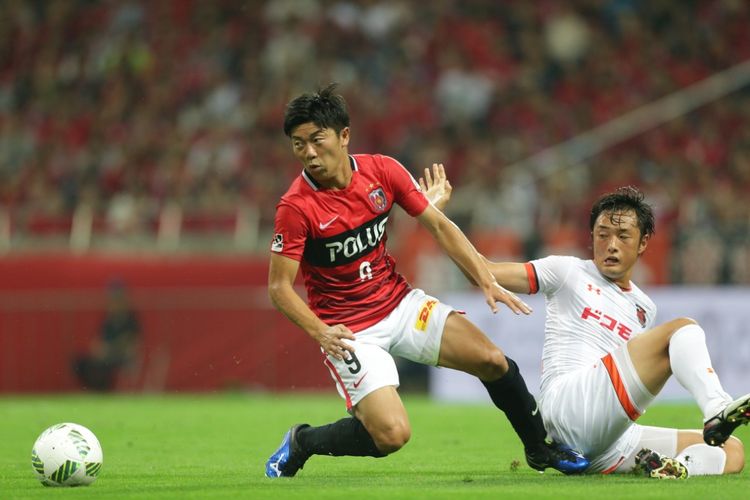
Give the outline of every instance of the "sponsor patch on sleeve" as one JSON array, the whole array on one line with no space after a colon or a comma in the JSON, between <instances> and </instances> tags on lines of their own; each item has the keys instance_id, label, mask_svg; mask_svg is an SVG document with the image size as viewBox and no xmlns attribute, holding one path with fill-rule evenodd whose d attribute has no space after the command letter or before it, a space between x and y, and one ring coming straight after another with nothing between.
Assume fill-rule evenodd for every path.
<instances>
[{"instance_id":1,"label":"sponsor patch on sleeve","mask_svg":"<svg viewBox=\"0 0 750 500\"><path fill-rule=\"evenodd\" d=\"M271 246L271 251L276 252L281 252L283 249L283 235L280 233L276 233L273 238L273 240Z\"/></svg>"}]
</instances>

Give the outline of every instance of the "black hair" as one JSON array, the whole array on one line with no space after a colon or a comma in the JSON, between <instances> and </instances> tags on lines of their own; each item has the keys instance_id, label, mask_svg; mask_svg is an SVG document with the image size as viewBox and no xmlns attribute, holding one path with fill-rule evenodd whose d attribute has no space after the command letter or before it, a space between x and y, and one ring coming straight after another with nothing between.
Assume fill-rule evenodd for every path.
<instances>
[{"instance_id":1,"label":"black hair","mask_svg":"<svg viewBox=\"0 0 750 500\"><path fill-rule=\"evenodd\" d=\"M652 207L644 201L644 194L634 186L625 186L617 189L613 192L604 195L597 200L592 207L590 217L590 230L593 230L595 224L597 219L601 213L606 212L610 214L610 219L614 219L616 215L631 211L635 214L642 238L654 234L655 230L655 221Z\"/></svg>"},{"instance_id":2,"label":"black hair","mask_svg":"<svg viewBox=\"0 0 750 500\"><path fill-rule=\"evenodd\" d=\"M332 128L338 135L344 127L349 127L349 116L345 99L340 95L333 92L338 84L332 83L314 93L306 93L299 96L290 101L285 110L283 126L284 133L289 137L294 129L300 125L311 122L321 128Z\"/></svg>"}]
</instances>

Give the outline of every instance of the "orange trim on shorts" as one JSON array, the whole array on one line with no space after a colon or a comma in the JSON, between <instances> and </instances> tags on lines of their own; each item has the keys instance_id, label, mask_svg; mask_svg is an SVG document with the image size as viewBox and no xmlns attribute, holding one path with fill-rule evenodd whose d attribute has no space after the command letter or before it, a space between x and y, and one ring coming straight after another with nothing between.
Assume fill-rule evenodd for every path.
<instances>
[{"instance_id":1,"label":"orange trim on shorts","mask_svg":"<svg viewBox=\"0 0 750 500\"><path fill-rule=\"evenodd\" d=\"M606 475L613 473L620 465L624 462L625 458L624 456L621 456L619 460L612 466L605 470L601 472L601 474Z\"/></svg>"},{"instance_id":2,"label":"orange trim on shorts","mask_svg":"<svg viewBox=\"0 0 750 500\"><path fill-rule=\"evenodd\" d=\"M526 270L529 287L529 293L533 294L537 293L539 288L538 279L534 266L531 262L526 262L524 265Z\"/></svg>"},{"instance_id":3,"label":"orange trim on shorts","mask_svg":"<svg viewBox=\"0 0 750 500\"><path fill-rule=\"evenodd\" d=\"M603 357L602 361L609 375L616 394L619 401L629 418L633 421L640 417L640 414L631 400L628 394L621 376L618 370L611 353Z\"/></svg>"},{"instance_id":4,"label":"orange trim on shorts","mask_svg":"<svg viewBox=\"0 0 750 500\"><path fill-rule=\"evenodd\" d=\"M343 394L344 392L345 398L347 411L350 411L352 408L352 403L351 398L348 392L344 383L332 362L326 357L324 360L324 364L326 365L333 376L342 389Z\"/></svg>"}]
</instances>

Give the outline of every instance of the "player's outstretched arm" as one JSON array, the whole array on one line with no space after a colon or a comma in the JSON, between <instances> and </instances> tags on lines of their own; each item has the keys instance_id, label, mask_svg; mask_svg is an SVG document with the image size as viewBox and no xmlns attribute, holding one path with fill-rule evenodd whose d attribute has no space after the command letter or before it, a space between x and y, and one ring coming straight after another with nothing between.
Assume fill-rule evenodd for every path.
<instances>
[{"instance_id":1,"label":"player's outstretched arm","mask_svg":"<svg viewBox=\"0 0 750 500\"><path fill-rule=\"evenodd\" d=\"M434 206L442 211L449 202L453 189L446 175L444 165L436 162L432 167L432 174L428 168L424 168L424 177L420 177L418 181L421 188L427 198L432 202ZM483 261L500 285L515 293L530 293L530 288L525 265L521 263L493 263L480 254ZM454 262L473 285L477 285L475 280L459 262L454 260Z\"/></svg>"},{"instance_id":2,"label":"player's outstretched arm","mask_svg":"<svg viewBox=\"0 0 750 500\"><path fill-rule=\"evenodd\" d=\"M268 289L270 298L275 307L301 328L320 345L326 353L338 359L343 359L345 351L353 352L354 348L343 340L354 340L354 334L344 325L328 325L318 318L294 289L293 285L300 263L293 259L276 254L272 254L270 259Z\"/></svg>"},{"instance_id":3,"label":"player's outstretched arm","mask_svg":"<svg viewBox=\"0 0 750 500\"><path fill-rule=\"evenodd\" d=\"M531 290L526 264L522 263L502 262L498 263L489 261L482 256L488 268L499 284L512 292L528 294Z\"/></svg>"},{"instance_id":4,"label":"player's outstretched arm","mask_svg":"<svg viewBox=\"0 0 750 500\"><path fill-rule=\"evenodd\" d=\"M517 314L529 314L532 309L514 294L499 285L487 266L486 261L476 250L459 228L440 211L430 204L417 219L425 226L445 252L470 279L474 283L482 290L492 311L497 312L497 303L500 302L504 304Z\"/></svg>"},{"instance_id":5,"label":"player's outstretched arm","mask_svg":"<svg viewBox=\"0 0 750 500\"><path fill-rule=\"evenodd\" d=\"M442 211L445 207L450 199L452 191L452 187L447 178L444 167L442 163L434 163L432 166L432 174L429 168L424 168L424 177L420 177L418 182L423 192L430 202L437 208Z\"/></svg>"}]
</instances>

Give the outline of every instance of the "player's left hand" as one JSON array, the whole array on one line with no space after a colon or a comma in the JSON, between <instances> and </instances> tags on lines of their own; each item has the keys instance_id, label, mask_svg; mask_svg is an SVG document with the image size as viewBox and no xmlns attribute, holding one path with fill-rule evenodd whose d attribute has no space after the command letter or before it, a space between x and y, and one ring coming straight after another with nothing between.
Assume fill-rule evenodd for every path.
<instances>
[{"instance_id":1,"label":"player's left hand","mask_svg":"<svg viewBox=\"0 0 750 500\"><path fill-rule=\"evenodd\" d=\"M487 287L483 289L487 302L493 313L497 313L498 311L497 303L500 302L504 304L513 311L517 315L522 313L526 315L531 313L532 309L514 293L500 286L497 282L494 282Z\"/></svg>"},{"instance_id":2,"label":"player's left hand","mask_svg":"<svg viewBox=\"0 0 750 500\"><path fill-rule=\"evenodd\" d=\"M452 191L452 187L446 176L443 164L434 163L432 166L432 174L429 168L424 168L424 178L420 177L418 181L421 189L430 202L437 208L442 211L449 201Z\"/></svg>"}]
</instances>

